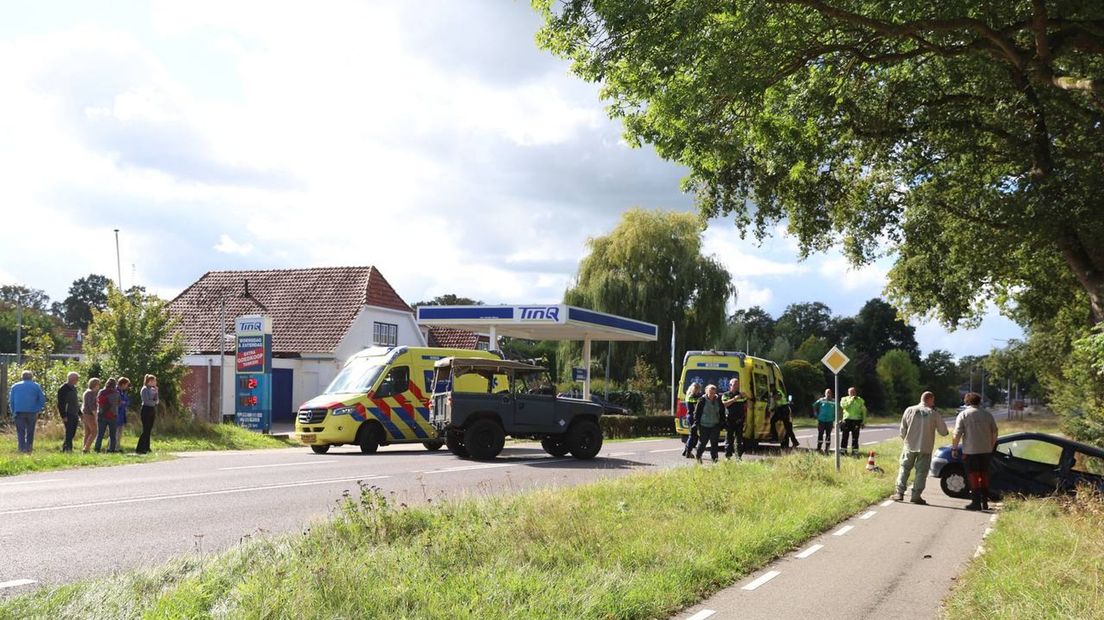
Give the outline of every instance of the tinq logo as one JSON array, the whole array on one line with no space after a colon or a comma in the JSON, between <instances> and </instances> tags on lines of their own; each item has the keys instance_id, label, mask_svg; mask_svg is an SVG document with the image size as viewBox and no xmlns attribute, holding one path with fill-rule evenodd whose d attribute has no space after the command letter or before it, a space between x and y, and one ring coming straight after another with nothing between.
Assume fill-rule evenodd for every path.
<instances>
[{"instance_id":1,"label":"tinq logo","mask_svg":"<svg viewBox=\"0 0 1104 620\"><path fill-rule=\"evenodd\" d=\"M544 320L559 321L558 315L560 308L556 306L548 307L523 307L519 308L520 314L519 318L522 320Z\"/></svg>"}]
</instances>

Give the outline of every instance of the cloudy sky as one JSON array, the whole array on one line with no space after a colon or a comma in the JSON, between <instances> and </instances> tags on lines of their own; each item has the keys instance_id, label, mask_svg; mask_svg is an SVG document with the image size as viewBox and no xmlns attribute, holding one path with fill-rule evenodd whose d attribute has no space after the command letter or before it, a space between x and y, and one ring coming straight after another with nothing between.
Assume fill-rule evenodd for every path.
<instances>
[{"instance_id":1,"label":"cloudy sky","mask_svg":"<svg viewBox=\"0 0 1104 620\"><path fill-rule=\"evenodd\" d=\"M586 238L607 233L628 207L693 210L692 199L677 188L686 171L657 157L650 148L628 149L616 124L605 117L596 87L570 76L565 63L536 48L532 37L540 22L527 3L502 0L263 2L75 0L0 4L0 196L7 225L0 248L0 282L32 285L60 301L73 280L91 273L116 275L114 228L119 231L123 286L141 284L169 299L208 270L375 264L409 303L450 292L494 303L558 302L585 251ZM838 314L850 315L882 290L887 263L852 272L838 254L819 255L798 264L794 244L781 233L761 246L739 239L732 222L718 220L705 233L706 248L737 274L740 307L759 304L776 316L791 302L824 301ZM945 348L959 355L984 352L1021 331L995 313L980 329L949 334L936 325L917 325L922 350Z\"/></svg>"}]
</instances>

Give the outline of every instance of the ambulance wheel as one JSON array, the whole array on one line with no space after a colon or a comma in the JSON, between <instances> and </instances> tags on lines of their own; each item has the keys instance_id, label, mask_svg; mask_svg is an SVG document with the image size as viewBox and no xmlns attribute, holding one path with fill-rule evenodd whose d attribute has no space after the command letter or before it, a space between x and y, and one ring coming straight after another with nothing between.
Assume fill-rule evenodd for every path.
<instances>
[{"instance_id":1,"label":"ambulance wheel","mask_svg":"<svg viewBox=\"0 0 1104 620\"><path fill-rule=\"evenodd\" d=\"M464 444L473 459L480 460L490 460L498 456L504 447L505 434L502 428L496 421L489 419L482 419L475 421L464 433Z\"/></svg>"},{"instance_id":2,"label":"ambulance wheel","mask_svg":"<svg viewBox=\"0 0 1104 620\"><path fill-rule=\"evenodd\" d=\"M464 444L462 431L454 430L448 430L446 434L445 444L451 453L460 458L469 458L470 454Z\"/></svg>"},{"instance_id":3,"label":"ambulance wheel","mask_svg":"<svg viewBox=\"0 0 1104 620\"><path fill-rule=\"evenodd\" d=\"M541 440L541 446L547 453L555 457L563 457L570 451L565 438L563 435L547 436Z\"/></svg>"},{"instance_id":4,"label":"ambulance wheel","mask_svg":"<svg viewBox=\"0 0 1104 620\"><path fill-rule=\"evenodd\" d=\"M438 451L443 447L445 442L441 440L436 440L432 441L428 441L421 444L429 451Z\"/></svg>"},{"instance_id":5,"label":"ambulance wheel","mask_svg":"<svg viewBox=\"0 0 1104 620\"><path fill-rule=\"evenodd\" d=\"M378 449L380 444L379 433L378 429L374 424L364 423L358 431L356 442L359 446L362 453L369 454L375 453Z\"/></svg>"},{"instance_id":6,"label":"ambulance wheel","mask_svg":"<svg viewBox=\"0 0 1104 620\"><path fill-rule=\"evenodd\" d=\"M594 420L584 419L575 421L567 432L566 442L570 452L576 459L588 460L597 455L601 448L603 440L601 427Z\"/></svg>"},{"instance_id":7,"label":"ambulance wheel","mask_svg":"<svg viewBox=\"0 0 1104 620\"><path fill-rule=\"evenodd\" d=\"M326 444L327 445L311 445L310 447L314 453L319 454L325 454L330 450L330 445Z\"/></svg>"}]
</instances>

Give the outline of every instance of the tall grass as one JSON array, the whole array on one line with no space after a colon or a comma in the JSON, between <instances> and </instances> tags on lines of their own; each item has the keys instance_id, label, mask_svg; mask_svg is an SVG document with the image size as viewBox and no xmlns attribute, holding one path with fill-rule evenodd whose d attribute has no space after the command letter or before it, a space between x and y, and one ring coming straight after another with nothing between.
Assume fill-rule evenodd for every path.
<instances>
[{"instance_id":1,"label":"tall grass","mask_svg":"<svg viewBox=\"0 0 1104 620\"><path fill-rule=\"evenodd\" d=\"M650 618L667 616L747 574L890 492L893 472L881 476L864 472L864 461L846 461L837 475L830 459L802 453L767 461L683 467L563 489L444 502L420 509L398 506L376 489L366 486L343 500L332 521L317 525L301 535L251 541L218 556L181 558L161 568L39 591L0 603L0 617L351 618Z\"/></svg>"},{"instance_id":2,"label":"tall grass","mask_svg":"<svg viewBox=\"0 0 1104 620\"><path fill-rule=\"evenodd\" d=\"M971 563L944 604L944 618L1104 618L1104 536L1100 530L1104 519L1104 495L1085 492L1074 498L1055 498L1007 501L992 535L985 540L985 552Z\"/></svg>"}]
</instances>

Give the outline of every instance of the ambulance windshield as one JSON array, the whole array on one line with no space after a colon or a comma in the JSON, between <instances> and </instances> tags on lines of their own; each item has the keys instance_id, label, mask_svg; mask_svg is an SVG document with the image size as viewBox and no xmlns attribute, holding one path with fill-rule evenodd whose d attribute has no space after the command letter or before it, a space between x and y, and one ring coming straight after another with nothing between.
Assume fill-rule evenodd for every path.
<instances>
[{"instance_id":1,"label":"ambulance windshield","mask_svg":"<svg viewBox=\"0 0 1104 620\"><path fill-rule=\"evenodd\" d=\"M380 364L378 359L364 358L354 358L344 367L325 390L324 394L335 394L366 393L374 384L382 371L386 368L386 364Z\"/></svg>"}]
</instances>

